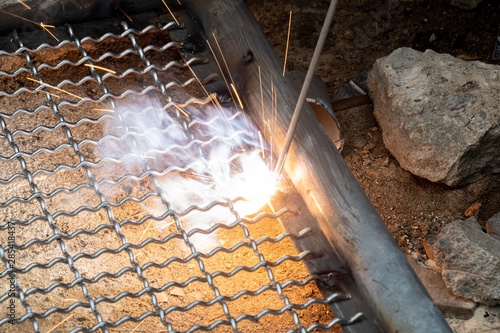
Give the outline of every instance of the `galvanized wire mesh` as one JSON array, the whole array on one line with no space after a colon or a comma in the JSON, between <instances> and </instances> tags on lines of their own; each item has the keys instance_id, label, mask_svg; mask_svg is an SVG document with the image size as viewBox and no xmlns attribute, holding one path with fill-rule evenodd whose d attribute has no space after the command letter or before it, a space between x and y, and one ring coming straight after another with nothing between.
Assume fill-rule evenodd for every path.
<instances>
[{"instance_id":1,"label":"galvanized wire mesh","mask_svg":"<svg viewBox=\"0 0 500 333\"><path fill-rule=\"evenodd\" d=\"M171 22L133 30L124 22L121 33L109 33L93 38L68 25L57 43L43 44L33 49L24 46L22 38L14 32L15 52L0 51L0 73L2 106L0 110L0 279L0 330L15 332L157 332L199 331L271 332L328 330L339 323L346 323L356 318L334 318L327 305L348 296L337 292L323 299L314 282L320 277L309 275L301 262L310 252L295 253L291 240L306 237L311 232L307 228L296 234L284 231L277 219L291 213L282 202L277 213L267 208L250 217L242 217L235 207L237 202L221 198L204 205L187 202L185 209L178 211L171 204L171 195L161 180L166 176L191 170L192 165L173 164L169 156L193 150L203 156L206 148L229 137L210 138L200 134L222 115L204 110L213 100L207 97L189 68L205 61L198 58L184 64L177 55L177 44L169 40L167 32L176 25ZM152 117L159 112L169 113L188 140L180 144L152 148L142 154L131 148L156 131L168 131L173 129L135 127L129 120ZM192 214L201 219L215 210L223 211L224 221L203 225L185 223L185 216ZM104 157L99 151L111 142L114 149ZM182 111L189 108L200 110L201 118ZM241 116L241 111L234 110L227 124ZM228 162L237 164L239 152L235 150Z\"/></svg>"}]
</instances>

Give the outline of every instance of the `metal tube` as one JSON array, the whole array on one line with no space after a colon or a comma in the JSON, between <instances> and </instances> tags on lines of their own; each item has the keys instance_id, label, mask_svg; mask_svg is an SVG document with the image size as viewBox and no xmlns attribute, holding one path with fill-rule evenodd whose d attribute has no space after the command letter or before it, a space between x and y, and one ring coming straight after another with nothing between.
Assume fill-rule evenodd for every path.
<instances>
[{"instance_id":1,"label":"metal tube","mask_svg":"<svg viewBox=\"0 0 500 333\"><path fill-rule=\"evenodd\" d=\"M296 142L290 149L284 168L321 228L329 243L343 256L346 265L365 301L373 311L377 322L386 332L452 332L368 199L354 176L325 132L320 125L309 107L305 104L301 121L297 125ZM263 129L265 120L261 116L261 104L266 105L265 116L271 118L269 106L277 104L276 117L276 126L273 130L273 142L275 151L282 147L291 117L297 92L286 78L281 75L282 62L278 59L273 49L243 1L191 0L183 2L202 26L209 41L214 44L213 35L217 37L226 58L231 59L230 66L234 76L240 76L238 89L247 109L256 123ZM247 54L252 54L253 61L248 62ZM261 101L261 87L264 93ZM260 81L259 72L263 75Z\"/></svg>"}]
</instances>

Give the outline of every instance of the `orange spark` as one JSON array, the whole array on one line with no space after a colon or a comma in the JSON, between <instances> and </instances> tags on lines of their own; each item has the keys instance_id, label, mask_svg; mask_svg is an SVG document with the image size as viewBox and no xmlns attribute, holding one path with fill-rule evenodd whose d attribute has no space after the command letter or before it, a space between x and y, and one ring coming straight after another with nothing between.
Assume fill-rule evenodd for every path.
<instances>
[{"instance_id":1,"label":"orange spark","mask_svg":"<svg viewBox=\"0 0 500 333\"><path fill-rule=\"evenodd\" d=\"M188 63L186 61L186 64L188 68L191 72L192 73L194 78L196 79L200 86L203 90L207 97L209 97L213 105L220 110L222 109L222 107L217 99L214 94L209 94L208 92L203 85L203 84L197 75Z\"/></svg>"},{"instance_id":2,"label":"orange spark","mask_svg":"<svg viewBox=\"0 0 500 333\"><path fill-rule=\"evenodd\" d=\"M64 323L64 322L68 320L75 315L73 314L72 314L68 316L63 320L53 327L46 332L49 333L53 331L58 327Z\"/></svg>"},{"instance_id":3,"label":"orange spark","mask_svg":"<svg viewBox=\"0 0 500 333\"><path fill-rule=\"evenodd\" d=\"M263 90L262 77L261 68L259 64L258 66L258 70L259 78L260 88L261 104L262 118L265 123L264 111L264 107Z\"/></svg>"},{"instance_id":4,"label":"orange spark","mask_svg":"<svg viewBox=\"0 0 500 333\"><path fill-rule=\"evenodd\" d=\"M286 71L286 67L288 54L290 37L291 28L292 20L292 11L290 11L289 17L289 21L287 37L286 47L284 63L283 72L283 76L285 76Z\"/></svg>"},{"instance_id":5,"label":"orange spark","mask_svg":"<svg viewBox=\"0 0 500 333\"><path fill-rule=\"evenodd\" d=\"M234 84L235 83L231 83L231 87L236 95L238 101L241 109L243 110L243 106L242 101L238 93Z\"/></svg>"},{"instance_id":6,"label":"orange spark","mask_svg":"<svg viewBox=\"0 0 500 333\"><path fill-rule=\"evenodd\" d=\"M174 107L186 117L189 122L191 118L189 114L179 106L177 104L173 103Z\"/></svg>"},{"instance_id":7,"label":"orange spark","mask_svg":"<svg viewBox=\"0 0 500 333\"><path fill-rule=\"evenodd\" d=\"M265 161L265 151L263 142L263 138L261 132L262 131L258 131L258 134L261 146L262 159Z\"/></svg>"},{"instance_id":8,"label":"orange spark","mask_svg":"<svg viewBox=\"0 0 500 333\"><path fill-rule=\"evenodd\" d=\"M163 3L178 26L180 25L177 19L173 13L170 9L169 7L164 0L162 0Z\"/></svg>"},{"instance_id":9,"label":"orange spark","mask_svg":"<svg viewBox=\"0 0 500 333\"><path fill-rule=\"evenodd\" d=\"M31 81L35 82L41 85L54 89L62 92L79 99L82 100L83 98L77 95L62 89L51 85L47 83L44 83L38 80L31 78L28 77L27 79Z\"/></svg>"},{"instance_id":10,"label":"orange spark","mask_svg":"<svg viewBox=\"0 0 500 333\"><path fill-rule=\"evenodd\" d=\"M21 0L17 0L17 2L21 4L23 6L29 10L33 9L23 1Z\"/></svg>"},{"instance_id":11,"label":"orange spark","mask_svg":"<svg viewBox=\"0 0 500 333\"><path fill-rule=\"evenodd\" d=\"M51 96L59 98L61 97L59 95L44 91L40 90L41 91L37 91L41 93L46 93L50 95Z\"/></svg>"},{"instance_id":12,"label":"orange spark","mask_svg":"<svg viewBox=\"0 0 500 333\"><path fill-rule=\"evenodd\" d=\"M16 14L0 9L0 12L4 13L4 14L12 16L28 22L32 23L36 25L40 25L40 23L33 21Z\"/></svg>"},{"instance_id":13,"label":"orange spark","mask_svg":"<svg viewBox=\"0 0 500 333\"><path fill-rule=\"evenodd\" d=\"M116 74L116 71L100 66L89 64L85 64L86 67L95 68L95 69L99 69L109 72L109 73Z\"/></svg>"},{"instance_id":14,"label":"orange spark","mask_svg":"<svg viewBox=\"0 0 500 333\"><path fill-rule=\"evenodd\" d=\"M209 41L207 39L206 41L207 45L208 45L211 52L215 60L224 81L229 90L229 95L230 94L233 101L235 100L235 99L231 90L232 89L229 89L230 85L227 80L223 70L217 56L216 55Z\"/></svg>"},{"instance_id":15,"label":"orange spark","mask_svg":"<svg viewBox=\"0 0 500 333\"><path fill-rule=\"evenodd\" d=\"M115 1L111 0L113 1L111 1L120 12L131 22L133 22L132 18L119 6L115 2Z\"/></svg>"},{"instance_id":16,"label":"orange spark","mask_svg":"<svg viewBox=\"0 0 500 333\"><path fill-rule=\"evenodd\" d=\"M43 30L50 34L57 42L61 41L49 30L47 29L50 28L55 28L55 26L51 25L47 25L42 22L42 23L39 24Z\"/></svg>"},{"instance_id":17,"label":"orange spark","mask_svg":"<svg viewBox=\"0 0 500 333\"><path fill-rule=\"evenodd\" d=\"M112 109L96 108L91 109L94 111L112 112L114 112L114 110Z\"/></svg>"},{"instance_id":18,"label":"orange spark","mask_svg":"<svg viewBox=\"0 0 500 333\"><path fill-rule=\"evenodd\" d=\"M221 54L222 59L227 70L228 75L231 82L234 83L234 81L232 77L230 69L227 63L221 48L219 44L218 40L215 34L216 33L212 33L213 36L218 49L220 54ZM239 97L238 98L239 100Z\"/></svg>"},{"instance_id":19,"label":"orange spark","mask_svg":"<svg viewBox=\"0 0 500 333\"><path fill-rule=\"evenodd\" d=\"M12 16L20 19L34 24L39 26L45 31L49 33L53 38L59 42L59 40L53 33L48 30L48 28L55 28L55 26L51 25L44 24L43 22L39 23L26 18L16 14L0 9L0 12L10 16Z\"/></svg>"}]
</instances>

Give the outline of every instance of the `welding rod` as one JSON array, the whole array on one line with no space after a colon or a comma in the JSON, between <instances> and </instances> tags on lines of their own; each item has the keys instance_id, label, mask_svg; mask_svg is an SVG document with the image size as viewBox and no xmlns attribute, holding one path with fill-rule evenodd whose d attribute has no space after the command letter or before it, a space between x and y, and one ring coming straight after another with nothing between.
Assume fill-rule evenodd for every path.
<instances>
[{"instance_id":1,"label":"welding rod","mask_svg":"<svg viewBox=\"0 0 500 333\"><path fill-rule=\"evenodd\" d=\"M300 94L297 101L289 127L286 134L285 140L274 171L278 175L281 173L296 130L297 126L309 89L311 83L317 67L321 53L325 43L334 15L338 0L332 0L323 24L322 29L311 60Z\"/></svg>"}]
</instances>

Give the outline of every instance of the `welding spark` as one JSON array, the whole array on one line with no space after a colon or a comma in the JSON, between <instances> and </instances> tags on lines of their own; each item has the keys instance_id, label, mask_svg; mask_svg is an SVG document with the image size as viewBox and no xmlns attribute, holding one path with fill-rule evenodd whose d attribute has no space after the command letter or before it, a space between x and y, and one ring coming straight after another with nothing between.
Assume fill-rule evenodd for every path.
<instances>
[{"instance_id":1,"label":"welding spark","mask_svg":"<svg viewBox=\"0 0 500 333\"><path fill-rule=\"evenodd\" d=\"M41 28L48 33L58 42L61 41L47 28L54 28L56 27L52 25L48 25L42 22L43 23L40 23Z\"/></svg>"},{"instance_id":2,"label":"welding spark","mask_svg":"<svg viewBox=\"0 0 500 333\"><path fill-rule=\"evenodd\" d=\"M281 75L285 76L286 71L286 67L288 54L290 37L292 21L292 11L290 11L289 16L289 21L287 37L285 55L283 70L283 74Z\"/></svg>"},{"instance_id":3,"label":"welding spark","mask_svg":"<svg viewBox=\"0 0 500 333\"><path fill-rule=\"evenodd\" d=\"M234 84L235 83L231 83L231 87L233 90L237 98L240 108L243 110L243 106L242 101L240 97Z\"/></svg>"},{"instance_id":4,"label":"welding spark","mask_svg":"<svg viewBox=\"0 0 500 333\"><path fill-rule=\"evenodd\" d=\"M10 16L12 16L20 19L34 24L39 26L45 31L51 35L55 40L59 42L59 39L47 28L54 28L56 27L52 25L48 25L42 22L36 22L16 14L0 9L0 12Z\"/></svg>"},{"instance_id":5,"label":"welding spark","mask_svg":"<svg viewBox=\"0 0 500 333\"><path fill-rule=\"evenodd\" d=\"M169 7L164 0L162 0L163 3L178 26L180 25L179 22Z\"/></svg>"},{"instance_id":6,"label":"welding spark","mask_svg":"<svg viewBox=\"0 0 500 333\"><path fill-rule=\"evenodd\" d=\"M63 320L53 327L46 332L48 333L53 332L54 330L68 320L75 315L73 314L72 314L68 316Z\"/></svg>"},{"instance_id":7,"label":"welding spark","mask_svg":"<svg viewBox=\"0 0 500 333\"><path fill-rule=\"evenodd\" d=\"M259 139L261 145L261 149L262 159L264 160L266 159L265 154L264 143L263 138L261 132L262 131L258 131Z\"/></svg>"},{"instance_id":8,"label":"welding spark","mask_svg":"<svg viewBox=\"0 0 500 333\"><path fill-rule=\"evenodd\" d=\"M109 72L109 73L116 74L116 71L100 66L89 64L85 64L86 68L87 67L98 69Z\"/></svg>"},{"instance_id":9,"label":"welding spark","mask_svg":"<svg viewBox=\"0 0 500 333\"><path fill-rule=\"evenodd\" d=\"M188 122L192 119L191 118L189 114L182 108L175 103L173 103L174 107L182 114L183 114Z\"/></svg>"},{"instance_id":10,"label":"welding spark","mask_svg":"<svg viewBox=\"0 0 500 333\"><path fill-rule=\"evenodd\" d=\"M216 55L212 47L210 42L207 39L206 42L213 56L218 67L219 71L222 75L222 77L227 87L229 88L230 85L225 75L217 56ZM228 89L230 95L232 99L233 101L234 99L234 95L233 97L232 89Z\"/></svg>"},{"instance_id":11,"label":"welding spark","mask_svg":"<svg viewBox=\"0 0 500 333\"><path fill-rule=\"evenodd\" d=\"M200 86L203 90L205 94L205 95L209 97L213 105L217 108L222 108L222 107L219 102L214 93L210 94L205 88L205 87L202 82L189 64L190 63L185 63L187 67Z\"/></svg>"},{"instance_id":12,"label":"welding spark","mask_svg":"<svg viewBox=\"0 0 500 333\"><path fill-rule=\"evenodd\" d=\"M91 110L95 111L110 112L114 112L114 110L112 109L94 108Z\"/></svg>"},{"instance_id":13,"label":"welding spark","mask_svg":"<svg viewBox=\"0 0 500 333\"><path fill-rule=\"evenodd\" d=\"M51 85L47 83L42 82L38 80L31 78L28 77L27 79L31 81L35 82L43 86L45 86L62 92L79 99L80 100L84 99L83 98L77 95L65 90Z\"/></svg>"},{"instance_id":14,"label":"welding spark","mask_svg":"<svg viewBox=\"0 0 500 333\"><path fill-rule=\"evenodd\" d=\"M17 0L17 2L21 4L23 6L29 10L33 9L23 1L21 0Z\"/></svg>"},{"instance_id":15,"label":"welding spark","mask_svg":"<svg viewBox=\"0 0 500 333\"><path fill-rule=\"evenodd\" d=\"M21 16L4 10L0 9L0 13L1 12L7 15L15 17L28 22L32 23L36 25L40 25L40 23L33 21Z\"/></svg>"},{"instance_id":16,"label":"welding spark","mask_svg":"<svg viewBox=\"0 0 500 333\"><path fill-rule=\"evenodd\" d=\"M46 93L53 97L61 98L60 97L60 96L56 94L40 90L41 91L37 91L40 93Z\"/></svg>"},{"instance_id":17,"label":"welding spark","mask_svg":"<svg viewBox=\"0 0 500 333\"><path fill-rule=\"evenodd\" d=\"M115 9L116 8L131 22L133 22L132 18L113 0L111 2L115 5Z\"/></svg>"}]
</instances>

